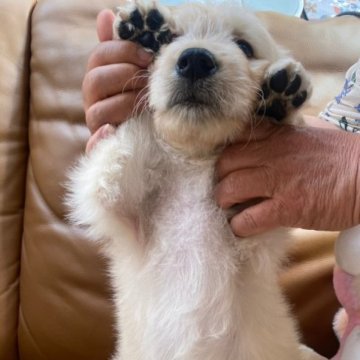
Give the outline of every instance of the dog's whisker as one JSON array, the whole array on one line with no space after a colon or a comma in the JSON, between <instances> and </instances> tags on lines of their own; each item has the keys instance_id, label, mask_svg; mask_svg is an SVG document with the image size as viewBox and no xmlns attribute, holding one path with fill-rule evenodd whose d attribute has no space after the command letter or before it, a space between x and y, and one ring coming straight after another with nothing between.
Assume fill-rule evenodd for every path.
<instances>
[{"instance_id":1,"label":"dog's whisker","mask_svg":"<svg viewBox=\"0 0 360 360\"><path fill-rule=\"evenodd\" d=\"M149 78L149 74L148 70L140 69L130 78L125 82L122 88L122 91L120 92L125 92L125 90L128 84L131 83L132 83L132 88L136 88L137 85L140 80L147 79Z\"/></svg>"},{"instance_id":2,"label":"dog's whisker","mask_svg":"<svg viewBox=\"0 0 360 360\"><path fill-rule=\"evenodd\" d=\"M140 90L135 99L135 107L134 107L132 112L132 116L138 116L143 113L148 101L149 93L149 85L146 86Z\"/></svg>"}]
</instances>

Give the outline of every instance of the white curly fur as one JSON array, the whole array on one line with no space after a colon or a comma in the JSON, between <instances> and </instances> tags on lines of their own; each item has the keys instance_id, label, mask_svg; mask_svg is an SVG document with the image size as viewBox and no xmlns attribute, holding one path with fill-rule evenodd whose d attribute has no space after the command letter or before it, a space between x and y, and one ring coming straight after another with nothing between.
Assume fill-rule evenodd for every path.
<instances>
[{"instance_id":1,"label":"white curly fur","mask_svg":"<svg viewBox=\"0 0 360 360\"><path fill-rule=\"evenodd\" d=\"M68 202L74 223L87 227L89 236L102 244L102 248L109 260L117 320L118 342L114 360L285 360L316 359L317 355L300 348L296 328L277 283L277 273L284 254L289 233L285 228L247 239L237 239L230 230L225 213L219 209L213 199L214 179L214 167L219 147L236 138L252 116L257 98L257 91L268 67L283 59L283 54L254 16L235 6L189 5L171 11L178 38L162 49L151 70L150 93L150 111L119 126L116 134L100 142L90 154L82 159L70 177ZM212 52L220 63L220 67L211 84L218 111L177 106L169 107L169 99L177 88L177 79L174 69L179 53L190 47L203 47ZM248 60L233 40L233 36L240 36L251 43L256 53L256 59Z\"/></svg>"}]
</instances>

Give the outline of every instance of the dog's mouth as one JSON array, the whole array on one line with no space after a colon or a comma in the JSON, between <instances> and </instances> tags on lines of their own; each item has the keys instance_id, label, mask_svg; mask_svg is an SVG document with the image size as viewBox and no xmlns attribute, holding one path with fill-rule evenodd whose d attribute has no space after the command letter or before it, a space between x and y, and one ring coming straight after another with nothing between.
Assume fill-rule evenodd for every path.
<instances>
[{"instance_id":1,"label":"dog's mouth","mask_svg":"<svg viewBox=\"0 0 360 360\"><path fill-rule=\"evenodd\" d=\"M168 104L168 108L181 107L185 110L193 110L216 109L216 97L214 93L211 89L213 86L210 81L205 80L194 83L180 79L177 82L176 87L169 99Z\"/></svg>"},{"instance_id":2,"label":"dog's mouth","mask_svg":"<svg viewBox=\"0 0 360 360\"><path fill-rule=\"evenodd\" d=\"M210 106L210 102L208 100L201 97L197 96L194 94L183 94L179 93L181 94L175 94L170 100L169 104L169 108L174 108L172 107L178 106L186 108L194 109L198 108L199 109L205 107Z\"/></svg>"},{"instance_id":3,"label":"dog's mouth","mask_svg":"<svg viewBox=\"0 0 360 360\"><path fill-rule=\"evenodd\" d=\"M177 103L177 104L186 106L191 107L202 106L207 105L207 103L193 95L189 95L191 96L186 97Z\"/></svg>"}]
</instances>

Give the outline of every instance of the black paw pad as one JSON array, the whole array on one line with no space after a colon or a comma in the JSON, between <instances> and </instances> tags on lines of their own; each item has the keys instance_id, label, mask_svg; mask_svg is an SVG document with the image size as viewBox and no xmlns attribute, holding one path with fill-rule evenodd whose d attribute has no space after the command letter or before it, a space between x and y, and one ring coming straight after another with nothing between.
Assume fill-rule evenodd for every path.
<instances>
[{"instance_id":1,"label":"black paw pad","mask_svg":"<svg viewBox=\"0 0 360 360\"><path fill-rule=\"evenodd\" d=\"M149 11L149 12L146 19L146 23L148 27L151 31L159 31L161 27L164 23L165 22L164 18L160 12L157 9L153 9Z\"/></svg>"},{"instance_id":2,"label":"black paw pad","mask_svg":"<svg viewBox=\"0 0 360 360\"><path fill-rule=\"evenodd\" d=\"M143 30L144 26L144 21L142 16L139 10L137 9L135 9L130 15L129 21L139 30Z\"/></svg>"},{"instance_id":3,"label":"black paw pad","mask_svg":"<svg viewBox=\"0 0 360 360\"><path fill-rule=\"evenodd\" d=\"M135 33L135 28L131 23L127 22L121 22L118 29L118 34L121 39L126 40L130 39Z\"/></svg>"},{"instance_id":4,"label":"black paw pad","mask_svg":"<svg viewBox=\"0 0 360 360\"><path fill-rule=\"evenodd\" d=\"M290 63L287 67L280 70L269 71L265 76L264 82L258 92L258 103L257 114L268 117L278 122L280 122L287 119L289 115L302 105L307 99L309 94L310 84L307 86L307 80L306 75L303 71L300 66Z\"/></svg>"},{"instance_id":5,"label":"black paw pad","mask_svg":"<svg viewBox=\"0 0 360 360\"><path fill-rule=\"evenodd\" d=\"M296 96L294 98L292 101L292 105L296 108L300 107L305 101L307 99L307 95L308 95L306 90L305 90L301 92Z\"/></svg>"},{"instance_id":6,"label":"black paw pad","mask_svg":"<svg viewBox=\"0 0 360 360\"><path fill-rule=\"evenodd\" d=\"M269 85L270 87L274 92L281 93L285 90L288 84L288 78L287 71L286 69L282 69L276 73L270 78Z\"/></svg>"},{"instance_id":7,"label":"black paw pad","mask_svg":"<svg viewBox=\"0 0 360 360\"><path fill-rule=\"evenodd\" d=\"M297 73L295 77L292 81L291 81L285 92L286 97L287 96L295 94L300 88L302 82L301 78Z\"/></svg>"},{"instance_id":8,"label":"black paw pad","mask_svg":"<svg viewBox=\"0 0 360 360\"><path fill-rule=\"evenodd\" d=\"M173 35L170 30L165 30L160 32L157 38L158 42L162 45L165 44L169 44L172 40L173 39Z\"/></svg>"},{"instance_id":9,"label":"black paw pad","mask_svg":"<svg viewBox=\"0 0 360 360\"><path fill-rule=\"evenodd\" d=\"M265 108L261 108L258 112L260 115L264 115L272 118L279 122L285 118L287 114L285 104L279 99L275 99L270 105Z\"/></svg>"},{"instance_id":10,"label":"black paw pad","mask_svg":"<svg viewBox=\"0 0 360 360\"><path fill-rule=\"evenodd\" d=\"M155 37L153 33L149 31L146 31L142 33L136 38L136 41L142 45L144 47L150 49L155 52L159 51L160 46L159 42L155 39Z\"/></svg>"},{"instance_id":11,"label":"black paw pad","mask_svg":"<svg viewBox=\"0 0 360 360\"><path fill-rule=\"evenodd\" d=\"M137 8L129 14L129 18L120 22L118 29L119 37L124 40L128 40L136 42L145 48L157 53L160 49L160 45L169 44L173 39L173 34L169 29L164 16L158 9L154 8L145 13Z\"/></svg>"},{"instance_id":12,"label":"black paw pad","mask_svg":"<svg viewBox=\"0 0 360 360\"><path fill-rule=\"evenodd\" d=\"M262 87L259 93L260 98L265 99L267 99L268 98L270 94L270 90L267 84L265 82L262 86Z\"/></svg>"}]
</instances>

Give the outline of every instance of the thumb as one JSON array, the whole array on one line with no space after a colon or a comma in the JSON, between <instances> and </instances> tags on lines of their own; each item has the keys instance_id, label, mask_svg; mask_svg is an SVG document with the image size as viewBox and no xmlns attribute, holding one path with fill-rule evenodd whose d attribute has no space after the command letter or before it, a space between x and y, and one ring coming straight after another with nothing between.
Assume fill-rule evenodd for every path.
<instances>
[{"instance_id":1,"label":"thumb","mask_svg":"<svg viewBox=\"0 0 360 360\"><path fill-rule=\"evenodd\" d=\"M115 17L114 13L110 10L108 9L104 9L98 14L97 19L97 31L98 37L100 42L112 40L113 38L113 24Z\"/></svg>"}]
</instances>

